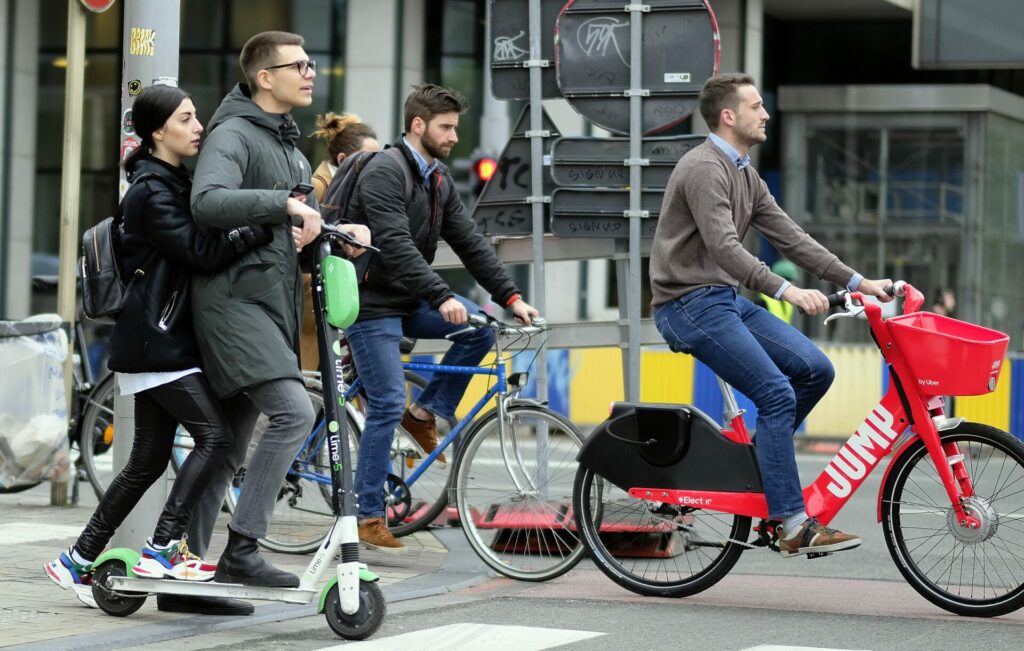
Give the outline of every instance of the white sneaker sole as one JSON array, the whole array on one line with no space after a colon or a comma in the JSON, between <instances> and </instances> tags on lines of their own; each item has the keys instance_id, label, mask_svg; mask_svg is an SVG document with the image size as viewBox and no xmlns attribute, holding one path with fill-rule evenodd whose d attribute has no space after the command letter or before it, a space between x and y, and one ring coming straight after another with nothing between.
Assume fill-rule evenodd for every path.
<instances>
[{"instance_id":1,"label":"white sneaker sole","mask_svg":"<svg viewBox=\"0 0 1024 651\"><path fill-rule=\"evenodd\" d=\"M794 552L788 552L780 549L780 556L787 558L809 554L830 553L852 549L858 547L862 544L862 540L858 538L856 539L830 545L819 546L800 548Z\"/></svg>"},{"instance_id":2,"label":"white sneaker sole","mask_svg":"<svg viewBox=\"0 0 1024 651\"><path fill-rule=\"evenodd\" d=\"M379 552L387 554L403 554L407 552L407 547L403 546L399 548L384 547L360 541L361 546L365 549Z\"/></svg>"}]
</instances>

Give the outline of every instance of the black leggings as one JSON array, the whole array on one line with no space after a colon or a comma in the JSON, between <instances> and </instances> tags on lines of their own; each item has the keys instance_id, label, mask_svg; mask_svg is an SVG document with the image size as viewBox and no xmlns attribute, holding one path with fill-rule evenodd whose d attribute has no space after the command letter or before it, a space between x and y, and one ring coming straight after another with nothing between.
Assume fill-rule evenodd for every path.
<instances>
[{"instance_id":1,"label":"black leggings","mask_svg":"<svg viewBox=\"0 0 1024 651\"><path fill-rule=\"evenodd\" d=\"M169 540L182 538L200 496L223 463L233 436L221 406L202 373L194 373L169 383L135 394L135 437L127 465L111 483L90 520L75 544L75 549L88 560L96 558L148 488L162 476L169 461L178 424L184 425L195 441L195 447L188 455L177 476L156 526L153 537L156 544L166 544Z\"/></svg>"}]
</instances>

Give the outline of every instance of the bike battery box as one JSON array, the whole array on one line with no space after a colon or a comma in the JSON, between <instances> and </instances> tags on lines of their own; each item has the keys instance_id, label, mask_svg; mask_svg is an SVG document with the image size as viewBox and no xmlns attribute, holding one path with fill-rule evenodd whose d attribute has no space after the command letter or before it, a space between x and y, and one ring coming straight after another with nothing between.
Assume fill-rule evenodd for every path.
<instances>
[{"instance_id":1,"label":"bike battery box","mask_svg":"<svg viewBox=\"0 0 1024 651\"><path fill-rule=\"evenodd\" d=\"M335 327L343 329L348 327L355 321L359 311L359 290L354 266L349 260L336 256L330 255L325 257L321 265L324 283L324 302L326 310L327 321Z\"/></svg>"},{"instance_id":2,"label":"bike battery box","mask_svg":"<svg viewBox=\"0 0 1024 651\"><path fill-rule=\"evenodd\" d=\"M624 490L635 487L738 492L763 492L754 446L747 444L738 444L723 436L717 424L700 411L685 405L665 405L623 402L616 404L610 417L596 428L587 439L577 458L580 463Z\"/></svg>"}]
</instances>

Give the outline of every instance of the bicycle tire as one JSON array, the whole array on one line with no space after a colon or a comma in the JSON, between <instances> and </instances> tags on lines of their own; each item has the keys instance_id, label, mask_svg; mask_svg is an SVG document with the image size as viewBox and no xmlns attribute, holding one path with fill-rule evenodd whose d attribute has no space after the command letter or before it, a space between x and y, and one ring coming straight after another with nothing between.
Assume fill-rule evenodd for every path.
<instances>
[{"instance_id":1,"label":"bicycle tire","mask_svg":"<svg viewBox=\"0 0 1024 651\"><path fill-rule=\"evenodd\" d=\"M750 530L751 518L679 507L635 499L588 468L580 466L577 472L573 492L573 508L578 529L582 532L583 540L596 566L615 583L639 595L662 597L686 597L708 589L722 579L736 563L745 548L735 541L746 541ZM655 513L655 509L665 509L665 513ZM716 555L705 550L719 550Z\"/></svg>"},{"instance_id":2,"label":"bicycle tire","mask_svg":"<svg viewBox=\"0 0 1024 651\"><path fill-rule=\"evenodd\" d=\"M570 512L572 480L583 438L573 424L556 412L540 405L514 405L507 410L509 439L503 445L497 412L493 411L475 423L465 439L456 463L453 480L455 497L461 524L468 541L478 555L491 569L510 578L527 581L544 581L560 576L574 567L584 555L584 547L574 527ZM547 463L537 464L537 430L541 422L547 425L549 433Z\"/></svg>"},{"instance_id":3,"label":"bicycle tire","mask_svg":"<svg viewBox=\"0 0 1024 651\"><path fill-rule=\"evenodd\" d=\"M101 500L113 477L113 455L114 419L113 402L117 387L115 374L109 373L96 384L85 399L82 415L77 428L78 443L83 470L97 498Z\"/></svg>"},{"instance_id":4,"label":"bicycle tire","mask_svg":"<svg viewBox=\"0 0 1024 651\"><path fill-rule=\"evenodd\" d=\"M326 536L335 519L331 506L330 484L289 473L282 482L266 535L257 542L270 551L293 554L305 554L316 550ZM309 445L298 452L292 468L328 480L330 475L321 386L318 381L307 378L305 384L316 414L314 430L318 432ZM243 485L245 469L267 426L267 419L262 414L255 425L244 465L233 480L227 492L226 501L228 511L233 514ZM358 440L356 424L346 411L350 451L354 460L358 453Z\"/></svg>"},{"instance_id":5,"label":"bicycle tire","mask_svg":"<svg viewBox=\"0 0 1024 651\"><path fill-rule=\"evenodd\" d=\"M1004 431L982 424L966 422L939 435L943 444L957 443L976 495L968 500L968 510L982 521L977 530L962 530L956 522L948 498L922 440L914 440L894 461L883 488L882 519L885 540L897 568L916 591L936 606L962 616L994 617L1018 610L1024 603L1024 531L1018 524L1024 510L1024 443ZM964 577L970 577L970 584L964 585ZM973 566L965 567L969 556Z\"/></svg>"}]
</instances>

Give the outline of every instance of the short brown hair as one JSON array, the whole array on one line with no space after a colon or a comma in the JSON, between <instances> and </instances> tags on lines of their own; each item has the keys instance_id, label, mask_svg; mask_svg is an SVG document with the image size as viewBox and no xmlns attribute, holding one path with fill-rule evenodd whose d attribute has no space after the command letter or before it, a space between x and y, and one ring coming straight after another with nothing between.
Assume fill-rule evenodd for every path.
<instances>
[{"instance_id":1,"label":"short brown hair","mask_svg":"<svg viewBox=\"0 0 1024 651\"><path fill-rule=\"evenodd\" d=\"M422 84L413 88L413 92L406 98L404 106L404 120L406 133L411 130L411 124L414 118L418 117L429 123L431 118L435 115L451 112L463 113L468 109L468 105L464 97L455 90L439 86L435 84Z\"/></svg>"},{"instance_id":2,"label":"short brown hair","mask_svg":"<svg viewBox=\"0 0 1024 651\"><path fill-rule=\"evenodd\" d=\"M338 114L329 112L323 115L318 115L316 120L317 128L310 136L323 139L327 142L329 158L334 165L339 154L348 155L360 149L365 139L370 138L376 139L377 135L371 127L360 120L358 116L350 114Z\"/></svg>"},{"instance_id":3,"label":"short brown hair","mask_svg":"<svg viewBox=\"0 0 1024 651\"><path fill-rule=\"evenodd\" d=\"M714 131L719 127L721 111L725 109L738 110L739 99L737 90L740 86L749 85L756 85L752 76L742 73L725 73L708 79L703 86L699 98L699 105L700 113L710 130Z\"/></svg>"},{"instance_id":4,"label":"short brown hair","mask_svg":"<svg viewBox=\"0 0 1024 651\"><path fill-rule=\"evenodd\" d=\"M280 31L264 31L253 36L244 44L239 58L239 62L243 73L252 90L256 91L256 77L260 70L277 63L278 47L289 45L303 46L305 38L296 34Z\"/></svg>"}]
</instances>

